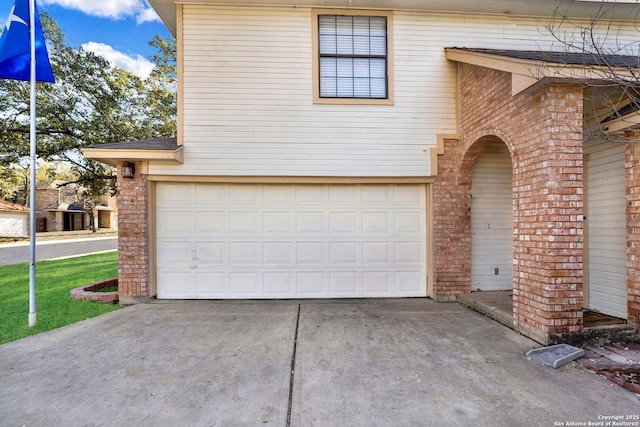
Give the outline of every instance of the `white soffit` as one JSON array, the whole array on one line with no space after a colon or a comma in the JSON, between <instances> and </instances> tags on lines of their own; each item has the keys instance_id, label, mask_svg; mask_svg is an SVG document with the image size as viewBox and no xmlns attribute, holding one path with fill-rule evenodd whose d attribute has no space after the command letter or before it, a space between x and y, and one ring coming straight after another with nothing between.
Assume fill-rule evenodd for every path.
<instances>
[{"instance_id":1,"label":"white soffit","mask_svg":"<svg viewBox=\"0 0 640 427\"><path fill-rule=\"evenodd\" d=\"M176 34L176 4L199 5L260 6L307 7L331 8L405 10L468 13L491 14L522 16L552 16L557 9L565 10L570 9L571 16L577 18L591 18L598 14L602 13L602 3L611 3L611 17L618 19L628 19L640 4L638 0L581 0L573 1L568 4L558 0L481 0L357 0L198 0L190 1L168 0L148 0L151 5L174 35Z\"/></svg>"}]
</instances>

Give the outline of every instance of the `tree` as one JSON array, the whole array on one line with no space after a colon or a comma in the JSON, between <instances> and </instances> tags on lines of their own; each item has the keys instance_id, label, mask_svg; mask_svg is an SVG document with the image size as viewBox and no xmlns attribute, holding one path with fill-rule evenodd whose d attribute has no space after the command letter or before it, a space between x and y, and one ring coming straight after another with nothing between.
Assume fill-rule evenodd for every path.
<instances>
[{"instance_id":1,"label":"tree","mask_svg":"<svg viewBox=\"0 0 640 427\"><path fill-rule=\"evenodd\" d=\"M565 75L585 88L585 112L590 119L583 130L585 139L601 139L622 143L635 142L640 138L638 132L629 129L640 124L640 8L617 5L613 2L601 1L596 12L588 19L574 17L574 8L578 7L574 1L561 1L546 28L558 45L567 53L580 54L583 58L587 72L583 78ZM559 70L558 74L562 76L564 71Z\"/></svg>"},{"instance_id":2,"label":"tree","mask_svg":"<svg viewBox=\"0 0 640 427\"><path fill-rule=\"evenodd\" d=\"M88 51L72 48L65 43L64 36L57 24L44 12L41 16L44 32L48 42L50 59L56 80L55 84L37 83L37 140L36 147L39 158L45 161L66 161L72 164L77 176L75 181L87 189L87 197L115 192L115 173L111 167L83 158L79 148L91 145L174 136L176 131L175 64L175 41L157 36L149 43L160 51L151 59L158 65L147 79L143 80L132 73L110 65L106 60ZM28 167L29 149L29 83L9 80L0 80L0 166Z\"/></svg>"}]
</instances>

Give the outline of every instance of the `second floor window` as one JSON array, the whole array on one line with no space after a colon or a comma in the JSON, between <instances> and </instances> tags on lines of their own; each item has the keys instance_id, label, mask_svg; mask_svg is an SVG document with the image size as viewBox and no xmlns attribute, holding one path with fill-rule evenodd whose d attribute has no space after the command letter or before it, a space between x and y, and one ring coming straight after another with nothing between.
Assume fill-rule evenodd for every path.
<instances>
[{"instance_id":1,"label":"second floor window","mask_svg":"<svg viewBox=\"0 0 640 427\"><path fill-rule=\"evenodd\" d=\"M388 99L387 68L387 19L383 16L337 15L318 15L320 98L384 99Z\"/></svg>"}]
</instances>

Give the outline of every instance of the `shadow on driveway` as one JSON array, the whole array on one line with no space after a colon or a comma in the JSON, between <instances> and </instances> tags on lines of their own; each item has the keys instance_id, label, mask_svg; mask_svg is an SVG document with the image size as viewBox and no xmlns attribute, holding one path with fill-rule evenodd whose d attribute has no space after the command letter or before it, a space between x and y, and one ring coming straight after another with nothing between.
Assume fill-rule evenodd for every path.
<instances>
[{"instance_id":1,"label":"shadow on driveway","mask_svg":"<svg viewBox=\"0 0 640 427\"><path fill-rule=\"evenodd\" d=\"M573 363L556 370L527 359L523 353L539 345L505 327L458 304L437 304L427 299L392 300L254 301L171 301L137 305L76 324L0 346L0 417L3 425L49 426L53 425L218 426L447 426L551 426L569 422L597 422L610 415L640 415L640 398Z\"/></svg>"}]
</instances>

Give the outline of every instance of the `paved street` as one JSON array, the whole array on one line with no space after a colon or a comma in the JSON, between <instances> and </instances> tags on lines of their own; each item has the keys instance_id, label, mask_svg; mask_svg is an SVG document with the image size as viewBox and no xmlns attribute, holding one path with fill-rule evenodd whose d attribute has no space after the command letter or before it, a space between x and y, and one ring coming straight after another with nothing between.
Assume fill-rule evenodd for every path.
<instances>
[{"instance_id":1,"label":"paved street","mask_svg":"<svg viewBox=\"0 0 640 427\"><path fill-rule=\"evenodd\" d=\"M117 237L108 237L86 238L80 239L45 241L39 242L36 238L36 258L38 261L43 260L80 255L117 249ZM0 266L22 263L28 263L30 259L30 246L29 242L20 242L0 245Z\"/></svg>"}]
</instances>

